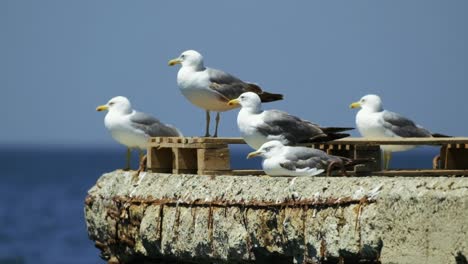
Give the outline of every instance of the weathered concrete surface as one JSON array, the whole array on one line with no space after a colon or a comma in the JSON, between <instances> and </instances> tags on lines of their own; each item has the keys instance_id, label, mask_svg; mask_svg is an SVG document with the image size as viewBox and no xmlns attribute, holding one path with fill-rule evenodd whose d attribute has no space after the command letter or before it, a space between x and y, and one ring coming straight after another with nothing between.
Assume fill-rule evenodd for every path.
<instances>
[{"instance_id":1,"label":"weathered concrete surface","mask_svg":"<svg viewBox=\"0 0 468 264\"><path fill-rule=\"evenodd\" d=\"M103 252L102 257L113 263L160 263L192 261L199 263L248 263L252 262L275 263L351 263L359 261L390 263L465 263L468 255L468 178L444 177L421 177L417 178L399 177L328 177L302 178L239 176L219 176L215 177L190 175L142 174L138 185L132 183L132 172L115 171L102 176L90 191L86 201L85 212L89 236Z\"/></svg>"}]
</instances>

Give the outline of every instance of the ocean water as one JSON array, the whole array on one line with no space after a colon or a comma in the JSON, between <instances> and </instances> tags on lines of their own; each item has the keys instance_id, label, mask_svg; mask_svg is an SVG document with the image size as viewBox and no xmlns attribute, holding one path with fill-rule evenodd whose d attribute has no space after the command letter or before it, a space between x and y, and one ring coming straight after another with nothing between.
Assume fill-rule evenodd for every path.
<instances>
[{"instance_id":1,"label":"ocean water","mask_svg":"<svg viewBox=\"0 0 468 264\"><path fill-rule=\"evenodd\" d=\"M83 204L88 189L94 184L101 174L123 167L125 163L125 149L121 147L103 147L99 148L82 146L76 148L53 146L28 147L20 146L0 146L0 264L20 264L29 263L40 264L45 263L50 264L59 263L82 264L105 263L99 256L99 252L88 238L84 219ZM410 151L396 154L392 162L392 166L398 168L431 168L432 159L438 152L437 148L423 147ZM260 159L245 160L245 156L251 150L246 146L237 146L232 149L232 167L237 169L244 168L260 168ZM137 163L135 153L133 161L133 168Z\"/></svg>"}]
</instances>

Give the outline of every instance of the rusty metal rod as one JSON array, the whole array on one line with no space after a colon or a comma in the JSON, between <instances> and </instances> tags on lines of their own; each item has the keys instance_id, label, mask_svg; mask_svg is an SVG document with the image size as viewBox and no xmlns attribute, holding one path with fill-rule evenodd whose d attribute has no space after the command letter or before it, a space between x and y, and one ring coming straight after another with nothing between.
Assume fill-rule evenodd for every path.
<instances>
[{"instance_id":1,"label":"rusty metal rod","mask_svg":"<svg viewBox=\"0 0 468 264\"><path fill-rule=\"evenodd\" d=\"M180 206L197 206L208 207L212 206L219 207L301 207L310 206L314 207L327 206L339 206L363 203L363 201L370 203L375 202L375 200L368 199L367 197L357 199L349 197L337 198L315 199L290 200L286 199L282 201L265 201L251 200L247 201L243 200L238 201L222 200L200 201L201 200L188 201L184 201L176 199L165 198L159 199L148 199L124 196L117 196L112 198L113 201L118 202L124 202L134 204L148 204L157 205Z\"/></svg>"}]
</instances>

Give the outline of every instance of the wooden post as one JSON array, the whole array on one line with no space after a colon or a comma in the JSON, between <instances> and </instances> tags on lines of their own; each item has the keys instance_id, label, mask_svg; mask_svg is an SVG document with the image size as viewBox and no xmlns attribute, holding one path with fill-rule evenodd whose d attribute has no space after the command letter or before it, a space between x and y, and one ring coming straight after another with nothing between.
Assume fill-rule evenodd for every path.
<instances>
[{"instance_id":1,"label":"wooden post","mask_svg":"<svg viewBox=\"0 0 468 264\"><path fill-rule=\"evenodd\" d=\"M150 146L149 149L147 159L147 168L151 170L153 172L168 173L172 173L173 156L172 149L170 148L163 148L157 149L156 147Z\"/></svg>"},{"instance_id":2,"label":"wooden post","mask_svg":"<svg viewBox=\"0 0 468 264\"><path fill-rule=\"evenodd\" d=\"M173 148L174 157L173 162L172 173L175 174L183 174L181 173L196 174L197 172L197 149L191 148Z\"/></svg>"},{"instance_id":3,"label":"wooden post","mask_svg":"<svg viewBox=\"0 0 468 264\"><path fill-rule=\"evenodd\" d=\"M198 174L200 175L213 174L212 170L213 171L217 171L221 174L224 172L230 171L230 155L229 150L227 145L222 146L219 148L201 149L197 149L198 163Z\"/></svg>"},{"instance_id":4,"label":"wooden post","mask_svg":"<svg viewBox=\"0 0 468 264\"><path fill-rule=\"evenodd\" d=\"M370 175L374 171L382 171L381 151L379 146L377 145L363 146L365 145L354 145L354 159L367 158L373 158L375 161L371 163L356 165L355 168L355 173L358 175Z\"/></svg>"}]
</instances>

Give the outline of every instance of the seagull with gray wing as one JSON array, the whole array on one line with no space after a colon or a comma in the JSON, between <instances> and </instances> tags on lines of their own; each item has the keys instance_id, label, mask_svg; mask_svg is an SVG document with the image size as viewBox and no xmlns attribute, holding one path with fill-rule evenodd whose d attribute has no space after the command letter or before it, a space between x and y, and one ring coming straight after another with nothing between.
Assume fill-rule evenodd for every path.
<instances>
[{"instance_id":1,"label":"seagull with gray wing","mask_svg":"<svg viewBox=\"0 0 468 264\"><path fill-rule=\"evenodd\" d=\"M277 140L281 141L285 145L295 145L299 143L316 142L324 142L349 136L349 134L340 132L353 129L348 127L322 127L311 122L278 110L262 110L261 101L260 97L256 94L251 92L247 92L240 95L239 97L228 102L229 105L242 105L238 114L237 121L238 127L242 136L246 143L254 149L258 149L263 144L268 141Z\"/></svg>"},{"instance_id":2,"label":"seagull with gray wing","mask_svg":"<svg viewBox=\"0 0 468 264\"><path fill-rule=\"evenodd\" d=\"M332 170L339 168L344 176L346 174L346 169L358 164L373 162L373 159L365 159L353 160L348 158L330 155L321 150L306 147L296 146L284 146L280 141L274 140L265 143L256 151L249 153L247 158L251 158L257 156L263 156L262 168L269 176L314 176L326 171L327 175L331 175Z\"/></svg>"},{"instance_id":3,"label":"seagull with gray wing","mask_svg":"<svg viewBox=\"0 0 468 264\"><path fill-rule=\"evenodd\" d=\"M130 102L126 97L118 96L109 100L107 104L98 106L96 110L101 111L108 110L104 120L105 127L110 131L112 137L118 142L126 146L127 148L126 170L130 170L130 163L131 149L138 149L139 151L140 161L143 157L143 151L147 149L149 137L181 137L182 133L172 125L164 124L157 119L147 114L133 110Z\"/></svg>"},{"instance_id":4,"label":"seagull with gray wing","mask_svg":"<svg viewBox=\"0 0 468 264\"><path fill-rule=\"evenodd\" d=\"M205 137L209 137L210 111L217 111L214 137L218 137L218 129L220 118L220 112L228 111L238 106L226 104L230 100L236 98L241 94L248 91L254 92L260 96L262 102L270 102L283 99L283 95L265 92L256 84L245 82L234 76L220 70L204 67L203 57L199 52L192 50L186 50L179 57L169 61L170 66L178 64L182 65L177 74L177 82L181 92L191 103L201 108L206 110L206 128Z\"/></svg>"},{"instance_id":5,"label":"seagull with gray wing","mask_svg":"<svg viewBox=\"0 0 468 264\"><path fill-rule=\"evenodd\" d=\"M399 114L383 109L382 100L378 95L370 94L363 97L358 101L351 104L349 108L361 108L356 115L356 125L361 135L366 138L396 138L419 137L448 137L441 134L434 134L411 120ZM399 151L404 151L417 147L412 145L382 145L381 148L383 150L384 168L388 170L392 152Z\"/></svg>"}]
</instances>

